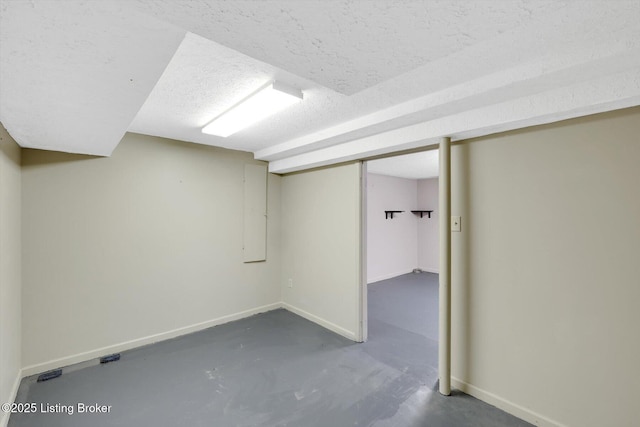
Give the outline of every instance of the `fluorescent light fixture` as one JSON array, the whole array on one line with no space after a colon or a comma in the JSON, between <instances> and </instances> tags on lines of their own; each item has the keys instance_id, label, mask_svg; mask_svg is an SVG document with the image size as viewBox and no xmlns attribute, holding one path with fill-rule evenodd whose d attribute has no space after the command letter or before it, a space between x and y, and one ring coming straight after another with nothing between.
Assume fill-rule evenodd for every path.
<instances>
[{"instance_id":1,"label":"fluorescent light fixture","mask_svg":"<svg viewBox=\"0 0 640 427\"><path fill-rule=\"evenodd\" d=\"M289 106L302 100L303 96L301 91L287 86L278 82L272 82L252 94L207 124L202 130L203 133L224 137L226 137L252 125L280 111Z\"/></svg>"}]
</instances>

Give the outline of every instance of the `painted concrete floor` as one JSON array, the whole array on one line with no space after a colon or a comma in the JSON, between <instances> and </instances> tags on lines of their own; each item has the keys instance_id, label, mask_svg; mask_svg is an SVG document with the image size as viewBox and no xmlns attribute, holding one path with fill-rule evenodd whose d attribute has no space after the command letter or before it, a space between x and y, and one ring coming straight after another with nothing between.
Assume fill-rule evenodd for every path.
<instances>
[{"instance_id":1,"label":"painted concrete floor","mask_svg":"<svg viewBox=\"0 0 640 427\"><path fill-rule=\"evenodd\" d=\"M12 414L9 427L140 426L300 426L311 427L374 426L378 427L421 426L481 426L494 427L531 425L461 392L445 398L435 391L437 376L437 275L423 273L416 275L410 274L369 286L369 342L362 344L354 343L284 310L269 312L168 341L122 353L121 361L79 369L47 382L36 383L34 378L23 379L16 402L37 403L38 412L31 414ZM78 413L78 403L112 406L107 413ZM42 408L64 413L41 413Z\"/></svg>"}]
</instances>

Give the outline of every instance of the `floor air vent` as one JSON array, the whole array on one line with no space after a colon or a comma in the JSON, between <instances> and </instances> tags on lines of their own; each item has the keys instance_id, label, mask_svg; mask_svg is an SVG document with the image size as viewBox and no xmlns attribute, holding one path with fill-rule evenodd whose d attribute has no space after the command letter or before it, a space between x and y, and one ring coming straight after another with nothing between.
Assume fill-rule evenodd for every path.
<instances>
[{"instance_id":1,"label":"floor air vent","mask_svg":"<svg viewBox=\"0 0 640 427\"><path fill-rule=\"evenodd\" d=\"M118 353L119 354L114 354L102 357L101 359L100 357L100 363L103 364L112 362L120 360L120 354Z\"/></svg>"},{"instance_id":2,"label":"floor air vent","mask_svg":"<svg viewBox=\"0 0 640 427\"><path fill-rule=\"evenodd\" d=\"M57 369L55 370L49 371L42 374L38 376L37 381L37 382L41 382L50 380L58 377L62 375L62 369Z\"/></svg>"}]
</instances>

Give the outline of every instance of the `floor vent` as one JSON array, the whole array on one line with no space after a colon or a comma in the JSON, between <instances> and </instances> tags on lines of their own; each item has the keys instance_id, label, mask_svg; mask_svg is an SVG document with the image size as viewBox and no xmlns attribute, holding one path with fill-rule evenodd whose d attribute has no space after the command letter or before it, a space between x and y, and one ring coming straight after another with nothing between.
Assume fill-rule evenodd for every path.
<instances>
[{"instance_id":1,"label":"floor vent","mask_svg":"<svg viewBox=\"0 0 640 427\"><path fill-rule=\"evenodd\" d=\"M37 382L41 382L50 380L58 377L62 375L62 369L57 369L55 370L49 371L42 374L38 376L37 381Z\"/></svg>"},{"instance_id":2,"label":"floor vent","mask_svg":"<svg viewBox=\"0 0 640 427\"><path fill-rule=\"evenodd\" d=\"M106 356L100 358L100 363L103 364L113 362L120 360L120 355L118 352L117 354L113 354Z\"/></svg>"}]
</instances>

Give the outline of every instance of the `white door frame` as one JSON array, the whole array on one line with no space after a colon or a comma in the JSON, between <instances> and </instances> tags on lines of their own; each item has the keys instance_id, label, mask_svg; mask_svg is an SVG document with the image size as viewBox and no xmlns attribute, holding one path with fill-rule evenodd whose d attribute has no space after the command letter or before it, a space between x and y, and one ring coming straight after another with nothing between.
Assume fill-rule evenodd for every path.
<instances>
[{"instance_id":1,"label":"white door frame","mask_svg":"<svg viewBox=\"0 0 640 427\"><path fill-rule=\"evenodd\" d=\"M440 140L438 147L439 151L439 227L440 241L439 302L439 336L438 349L439 392L444 395L450 395L451 369L451 227L451 177L450 138L445 137ZM360 315L358 341L364 342L368 339L367 280L367 160L362 160L360 171L360 214L361 220L360 235L360 283L359 290L360 294L358 311ZM408 153L391 153L382 157L391 157Z\"/></svg>"}]
</instances>

